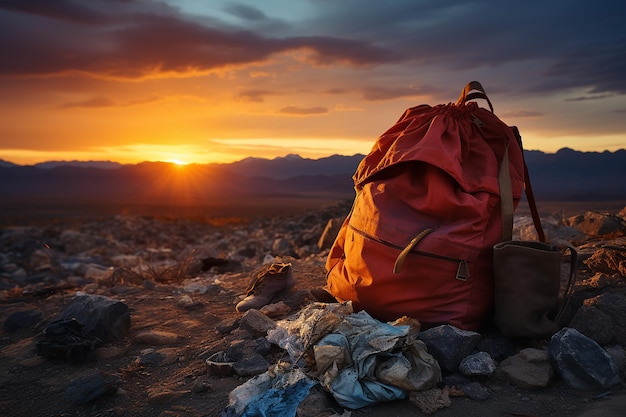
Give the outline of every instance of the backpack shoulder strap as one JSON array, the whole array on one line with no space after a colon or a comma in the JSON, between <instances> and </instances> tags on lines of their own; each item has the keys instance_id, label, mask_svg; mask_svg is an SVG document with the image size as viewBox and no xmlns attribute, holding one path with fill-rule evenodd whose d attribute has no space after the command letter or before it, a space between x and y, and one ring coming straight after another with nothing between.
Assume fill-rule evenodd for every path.
<instances>
[{"instance_id":1,"label":"backpack shoulder strap","mask_svg":"<svg viewBox=\"0 0 626 417\"><path fill-rule=\"evenodd\" d=\"M532 189L529 173L525 159L522 144L521 136L517 127L513 125L512 129L517 140L522 150L522 155L524 167L524 185L525 191L534 225L537 232L538 238L540 242L546 242L546 239L544 231L542 227L534 196Z\"/></svg>"}]
</instances>

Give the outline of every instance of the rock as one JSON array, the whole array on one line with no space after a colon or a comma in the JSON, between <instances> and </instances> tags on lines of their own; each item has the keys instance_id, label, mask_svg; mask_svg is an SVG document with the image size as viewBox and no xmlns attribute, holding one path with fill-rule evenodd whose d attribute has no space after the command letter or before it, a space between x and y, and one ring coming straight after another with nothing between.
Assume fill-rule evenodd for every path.
<instances>
[{"instance_id":1,"label":"rock","mask_svg":"<svg viewBox=\"0 0 626 417\"><path fill-rule=\"evenodd\" d=\"M185 294L180 297L177 301L177 306L184 309L189 310L201 308L205 305L201 302L194 302L192 298L188 295Z\"/></svg>"},{"instance_id":2,"label":"rock","mask_svg":"<svg viewBox=\"0 0 626 417\"><path fill-rule=\"evenodd\" d=\"M549 383L552 378L554 372L550 363L548 352L537 349L526 348L519 353L504 360L500 364L498 368L498 373L505 379L523 389L534 389L545 388Z\"/></svg>"},{"instance_id":3,"label":"rock","mask_svg":"<svg viewBox=\"0 0 626 417\"><path fill-rule=\"evenodd\" d=\"M74 297L71 301L54 320L74 319L78 320L83 326L83 330L86 335L97 337L103 343L121 339L128 331L130 327L130 312L127 305L120 301L114 300L110 298L98 295L82 295Z\"/></svg>"},{"instance_id":4,"label":"rock","mask_svg":"<svg viewBox=\"0 0 626 417\"><path fill-rule=\"evenodd\" d=\"M156 365L165 366L169 365L178 361L180 355L180 351L175 348L164 348L166 349L155 350L157 351L151 350L142 355L138 358L138 362L142 365Z\"/></svg>"},{"instance_id":5,"label":"rock","mask_svg":"<svg viewBox=\"0 0 626 417\"><path fill-rule=\"evenodd\" d=\"M431 414L440 409L452 406L448 393L447 387L443 389L435 388L424 391L411 391L409 395L409 401L417 406L420 410L422 412L426 414Z\"/></svg>"},{"instance_id":6,"label":"rock","mask_svg":"<svg viewBox=\"0 0 626 417\"><path fill-rule=\"evenodd\" d=\"M549 361L549 354L546 350L533 348L527 348L520 350L519 354L521 358L530 363L541 363Z\"/></svg>"},{"instance_id":7,"label":"rock","mask_svg":"<svg viewBox=\"0 0 626 417\"><path fill-rule=\"evenodd\" d=\"M478 382L471 382L471 383L459 386L460 390L462 391L464 395L476 401L484 401L490 398L491 394L488 389Z\"/></svg>"},{"instance_id":8,"label":"rock","mask_svg":"<svg viewBox=\"0 0 626 417\"><path fill-rule=\"evenodd\" d=\"M601 289L607 286L613 285L617 285L623 278L617 274L609 275L599 272L590 278L582 281L582 285L589 286L596 289Z\"/></svg>"},{"instance_id":9,"label":"rock","mask_svg":"<svg viewBox=\"0 0 626 417\"><path fill-rule=\"evenodd\" d=\"M65 396L73 403L79 405L83 405L105 396L115 394L120 386L122 381L120 377L116 375L101 372L97 372L72 380L65 388Z\"/></svg>"},{"instance_id":10,"label":"rock","mask_svg":"<svg viewBox=\"0 0 626 417\"><path fill-rule=\"evenodd\" d=\"M270 365L268 361L261 355L257 353L252 353L254 354L248 355L235 363L234 363L232 367L236 374L243 377L250 376L258 375L263 373L267 371Z\"/></svg>"},{"instance_id":11,"label":"rock","mask_svg":"<svg viewBox=\"0 0 626 417\"><path fill-rule=\"evenodd\" d=\"M604 389L612 387L620 382L619 373L609 354L599 346L596 342L572 328L565 328L552 336L548 346L551 359L560 377L571 387L577 389Z\"/></svg>"},{"instance_id":12,"label":"rock","mask_svg":"<svg viewBox=\"0 0 626 417\"><path fill-rule=\"evenodd\" d=\"M191 388L191 392L195 394L205 393L206 392L210 392L213 388L211 384L209 382L196 380L197 381L194 381Z\"/></svg>"},{"instance_id":13,"label":"rock","mask_svg":"<svg viewBox=\"0 0 626 417\"><path fill-rule=\"evenodd\" d=\"M626 347L626 324L624 321L624 317L626 317L626 294L622 292L605 292L595 297L585 299L583 303L584 306L591 306L595 307L611 318L613 329L612 329L616 342Z\"/></svg>"},{"instance_id":14,"label":"rock","mask_svg":"<svg viewBox=\"0 0 626 417\"><path fill-rule=\"evenodd\" d=\"M587 236L579 230L571 226L563 225L560 220L553 218L541 218L542 225L547 241L556 241L560 239L575 243L582 242L587 239ZM538 240L536 232L531 216L524 216L515 219L514 229L513 231L515 238L518 234L520 240Z\"/></svg>"},{"instance_id":15,"label":"rock","mask_svg":"<svg viewBox=\"0 0 626 417\"><path fill-rule=\"evenodd\" d=\"M255 248L251 247L247 247L238 251L237 254L242 257L247 258L251 258L255 257L257 253Z\"/></svg>"},{"instance_id":16,"label":"rock","mask_svg":"<svg viewBox=\"0 0 626 417\"><path fill-rule=\"evenodd\" d=\"M622 277L626 277L626 251L610 248L601 248L594 252L592 256L583 261L592 271L607 274L609 275L618 274Z\"/></svg>"},{"instance_id":17,"label":"rock","mask_svg":"<svg viewBox=\"0 0 626 417\"><path fill-rule=\"evenodd\" d=\"M475 332L462 330L450 325L441 325L421 332L418 337L426 343L428 350L439 363L442 368L454 372L457 370L462 360L471 353L481 339L480 334Z\"/></svg>"},{"instance_id":18,"label":"rock","mask_svg":"<svg viewBox=\"0 0 626 417\"><path fill-rule=\"evenodd\" d=\"M35 309L33 310L28 310L18 311L13 313L7 318L3 324L3 328L4 332L10 333L15 332L22 329L33 328L44 319L43 318L41 311Z\"/></svg>"},{"instance_id":19,"label":"rock","mask_svg":"<svg viewBox=\"0 0 626 417\"><path fill-rule=\"evenodd\" d=\"M273 241L272 247L272 253L276 256L296 256L294 249L293 243L289 239L285 238L278 238Z\"/></svg>"},{"instance_id":20,"label":"rock","mask_svg":"<svg viewBox=\"0 0 626 417\"><path fill-rule=\"evenodd\" d=\"M214 284L212 281L204 277L197 277L190 279L185 279L182 284L183 284L183 291L187 293L197 293L202 294L219 292L219 286Z\"/></svg>"},{"instance_id":21,"label":"rock","mask_svg":"<svg viewBox=\"0 0 626 417\"><path fill-rule=\"evenodd\" d=\"M582 305L576 312L569 324L569 327L576 329L581 333L597 342L599 345L607 345L614 337L614 328L612 319L606 314L596 307L589 305Z\"/></svg>"},{"instance_id":22,"label":"rock","mask_svg":"<svg viewBox=\"0 0 626 417\"><path fill-rule=\"evenodd\" d=\"M462 360L458 368L461 373L468 376L489 376L494 372L497 366L496 362L493 359L487 352L479 352L467 356Z\"/></svg>"},{"instance_id":23,"label":"rock","mask_svg":"<svg viewBox=\"0 0 626 417\"><path fill-rule=\"evenodd\" d=\"M268 330L270 330L276 327L276 323L270 318L255 309L250 309L244 313L240 320L239 326L247 331L255 337L261 336L265 336Z\"/></svg>"},{"instance_id":24,"label":"rock","mask_svg":"<svg viewBox=\"0 0 626 417\"><path fill-rule=\"evenodd\" d=\"M115 255L111 257L111 261L114 266L121 267L129 267L127 268L133 267L139 264L140 260L139 256L135 255L125 254L118 254L120 255Z\"/></svg>"},{"instance_id":25,"label":"rock","mask_svg":"<svg viewBox=\"0 0 626 417\"><path fill-rule=\"evenodd\" d=\"M275 318L287 316L286 315L291 312L291 307L283 301L279 301L279 302L263 306L258 310L263 314L271 318Z\"/></svg>"},{"instance_id":26,"label":"rock","mask_svg":"<svg viewBox=\"0 0 626 417\"><path fill-rule=\"evenodd\" d=\"M517 348L515 343L512 338L507 337L498 331L491 332L477 344L477 349L488 353L495 361L500 361L517 353Z\"/></svg>"},{"instance_id":27,"label":"rock","mask_svg":"<svg viewBox=\"0 0 626 417\"><path fill-rule=\"evenodd\" d=\"M97 244L90 236L75 230L64 230L60 236L60 242L63 247L65 253L72 255L80 253L92 248Z\"/></svg>"},{"instance_id":28,"label":"rock","mask_svg":"<svg viewBox=\"0 0 626 417\"><path fill-rule=\"evenodd\" d=\"M220 258L209 257L201 259L201 271L212 271L219 274L223 274L229 272L241 272L243 268L241 262L235 260Z\"/></svg>"},{"instance_id":29,"label":"rock","mask_svg":"<svg viewBox=\"0 0 626 417\"><path fill-rule=\"evenodd\" d=\"M236 340L231 343L226 352L226 356L227 356L235 361L239 361L249 356L256 354L264 355L269 353L272 345L266 338L262 337L254 340L246 339L248 340Z\"/></svg>"},{"instance_id":30,"label":"rock","mask_svg":"<svg viewBox=\"0 0 626 417\"><path fill-rule=\"evenodd\" d=\"M626 222L617 216L612 214L605 214L589 211L584 214L571 217L565 220L566 224L575 228L592 237L623 235L626 230Z\"/></svg>"},{"instance_id":31,"label":"rock","mask_svg":"<svg viewBox=\"0 0 626 417\"><path fill-rule=\"evenodd\" d=\"M605 348L606 351L612 359L614 363L620 372L622 376L626 375L626 351L622 346L616 345L614 346L609 346Z\"/></svg>"},{"instance_id":32,"label":"rock","mask_svg":"<svg viewBox=\"0 0 626 417\"><path fill-rule=\"evenodd\" d=\"M222 321L216 325L216 329L219 333L223 334L227 334L231 332L236 329L239 325L241 317L240 316L236 316L231 318Z\"/></svg>"},{"instance_id":33,"label":"rock","mask_svg":"<svg viewBox=\"0 0 626 417\"><path fill-rule=\"evenodd\" d=\"M317 246L319 250L330 249L336 238L343 223L344 218L340 217L341 218L335 218L329 219L318 241Z\"/></svg>"},{"instance_id":34,"label":"rock","mask_svg":"<svg viewBox=\"0 0 626 417\"><path fill-rule=\"evenodd\" d=\"M169 332L156 330L147 330L141 332L134 337L134 341L137 343L151 345L160 346L165 345L176 344L183 338L177 334Z\"/></svg>"}]
</instances>

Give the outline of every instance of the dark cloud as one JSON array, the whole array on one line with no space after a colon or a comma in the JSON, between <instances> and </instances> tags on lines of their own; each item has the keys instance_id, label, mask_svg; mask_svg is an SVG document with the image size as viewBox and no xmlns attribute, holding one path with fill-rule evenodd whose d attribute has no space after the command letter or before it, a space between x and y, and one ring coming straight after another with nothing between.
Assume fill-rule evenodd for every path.
<instances>
[{"instance_id":1,"label":"dark cloud","mask_svg":"<svg viewBox=\"0 0 626 417\"><path fill-rule=\"evenodd\" d=\"M92 108L113 107L117 105L115 101L109 97L102 96L98 96L86 100L74 102L65 103L58 107L63 108Z\"/></svg>"},{"instance_id":2,"label":"dark cloud","mask_svg":"<svg viewBox=\"0 0 626 417\"><path fill-rule=\"evenodd\" d=\"M142 99L120 102L106 96L97 96L82 101L70 102L60 105L59 108L69 109L70 108L95 108L118 107L127 107L144 104L160 100L160 96L152 95Z\"/></svg>"},{"instance_id":3,"label":"dark cloud","mask_svg":"<svg viewBox=\"0 0 626 417\"><path fill-rule=\"evenodd\" d=\"M501 117L506 118L513 118L517 119L522 118L533 118L540 117L544 116L544 113L536 111L530 110L518 110L516 111L511 111L505 112L500 114Z\"/></svg>"},{"instance_id":4,"label":"dark cloud","mask_svg":"<svg viewBox=\"0 0 626 417\"><path fill-rule=\"evenodd\" d=\"M365 87L362 92L364 100L373 101L390 100L398 98L407 97L412 97L420 95L426 94L426 91L415 88L399 88L389 87L378 86L374 87Z\"/></svg>"},{"instance_id":5,"label":"dark cloud","mask_svg":"<svg viewBox=\"0 0 626 417\"><path fill-rule=\"evenodd\" d=\"M84 2L68 0L51 1L45 0L31 0L27 1L19 0L3 0L0 4L0 9L3 9L28 14L79 23L100 23L106 20L104 15L93 9L86 6Z\"/></svg>"},{"instance_id":6,"label":"dark cloud","mask_svg":"<svg viewBox=\"0 0 626 417\"><path fill-rule=\"evenodd\" d=\"M254 21L264 20L268 18L262 11L254 7L239 3L234 3L236 4L228 5L223 9L233 15L245 20Z\"/></svg>"},{"instance_id":7,"label":"dark cloud","mask_svg":"<svg viewBox=\"0 0 626 417\"><path fill-rule=\"evenodd\" d=\"M202 71L234 65L263 61L273 54L293 50L305 50L310 52L310 59L314 64L325 65L340 62L356 65L368 65L384 61L395 55L390 51L366 41L320 36L269 38L249 30L235 30L231 28L207 25L197 20L190 20L172 9L142 10L132 3L117 3L115 19L96 19L98 24L75 23L77 19L69 19L73 14L56 9L55 17L64 16L67 20L49 19L40 20L38 16L50 16L46 1L38 3L15 14L14 7L0 12L0 51L13 59L0 61L0 75L49 75L73 72L82 72L97 76L128 78L139 78L162 72L175 72Z\"/></svg>"},{"instance_id":8,"label":"dark cloud","mask_svg":"<svg viewBox=\"0 0 626 417\"><path fill-rule=\"evenodd\" d=\"M308 49L313 53L311 58L314 63L318 65L329 65L335 63L342 62L357 65L367 65L391 63L402 61L408 58L390 48L387 48L365 41L346 39L324 36L313 36L311 37L300 37L288 38L283 41L286 49L299 49L304 48Z\"/></svg>"},{"instance_id":9,"label":"dark cloud","mask_svg":"<svg viewBox=\"0 0 626 417\"><path fill-rule=\"evenodd\" d=\"M594 95L582 96L571 98L566 99L565 101L575 102L578 101L600 100L603 99L608 98L614 96L610 94L602 94L600 95Z\"/></svg>"},{"instance_id":10,"label":"dark cloud","mask_svg":"<svg viewBox=\"0 0 626 417\"><path fill-rule=\"evenodd\" d=\"M268 90L247 90L239 93L237 96L238 99L249 102L254 102L259 103L264 102L265 96L270 95L276 94L276 92Z\"/></svg>"},{"instance_id":11,"label":"dark cloud","mask_svg":"<svg viewBox=\"0 0 626 417\"><path fill-rule=\"evenodd\" d=\"M288 106L279 110L280 113L288 114L293 115L313 115L324 114L328 113L328 109L323 107L317 107L305 108L293 106Z\"/></svg>"},{"instance_id":12,"label":"dark cloud","mask_svg":"<svg viewBox=\"0 0 626 417\"><path fill-rule=\"evenodd\" d=\"M139 78L164 72L206 71L236 65L262 62L274 54L298 50L308 51L308 62L314 65L345 65L387 68L400 63L413 69L417 83L421 68L449 77L470 72L490 73L490 84L504 92L519 94L547 94L559 90L582 89L592 96L626 93L626 36L622 20L626 13L626 2L599 3L589 0L566 0L511 2L468 2L464 0L396 0L392 2L353 0L307 3L309 13L288 23L272 16L271 6L251 5L242 0L228 4L222 10L239 19L238 23L222 21L207 9L195 16L161 1L135 0L57 0L6 0L0 3L0 53L9 59L0 60L0 75L52 75L78 71L104 77ZM406 72L401 80L387 79L391 91L367 91L366 98L376 100L403 96L400 86L406 83Z\"/></svg>"},{"instance_id":13,"label":"dark cloud","mask_svg":"<svg viewBox=\"0 0 626 417\"><path fill-rule=\"evenodd\" d=\"M465 0L396 0L392 2L369 2L365 8L362 0L346 0L333 3L333 7L319 8L319 14L310 18L307 26L333 36L348 34L354 39L376 39L378 45L396 49L398 55L415 65L417 78L421 66L437 68L452 75L473 71L488 72L493 75L491 82L517 94L530 93L534 94L574 88L583 88L595 94L612 92L626 95L626 33L623 22L626 11L626 2L599 3L589 0L576 1L564 0L539 1L531 0L522 2L496 1L469 2ZM512 83L522 75L524 83Z\"/></svg>"}]
</instances>

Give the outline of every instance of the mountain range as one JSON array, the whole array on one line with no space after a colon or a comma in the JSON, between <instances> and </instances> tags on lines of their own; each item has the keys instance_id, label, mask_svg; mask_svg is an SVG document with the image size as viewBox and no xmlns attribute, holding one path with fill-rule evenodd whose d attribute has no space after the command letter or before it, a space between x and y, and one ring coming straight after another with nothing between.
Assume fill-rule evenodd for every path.
<instances>
[{"instance_id":1,"label":"mountain range","mask_svg":"<svg viewBox=\"0 0 626 417\"><path fill-rule=\"evenodd\" d=\"M64 203L91 204L136 204L207 205L258 198L295 198L350 199L354 197L352 177L363 155L342 156L336 155L318 159L308 159L292 154L274 159L250 158L227 164L194 164L183 166L160 162L146 162L125 165L107 161L54 161L24 166L0 160L0 205ZM564 148L552 154L539 151L524 151L536 199L546 201L626 201L626 150L622 149L614 152L582 152Z\"/></svg>"}]
</instances>

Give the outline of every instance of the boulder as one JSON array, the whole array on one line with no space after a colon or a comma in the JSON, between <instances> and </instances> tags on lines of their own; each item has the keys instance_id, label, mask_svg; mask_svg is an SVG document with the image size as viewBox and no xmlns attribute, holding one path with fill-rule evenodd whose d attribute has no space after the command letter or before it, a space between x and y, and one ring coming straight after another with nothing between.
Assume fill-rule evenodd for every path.
<instances>
[{"instance_id":1,"label":"boulder","mask_svg":"<svg viewBox=\"0 0 626 417\"><path fill-rule=\"evenodd\" d=\"M104 296L96 295L89 295L85 294L74 297L71 301L54 320L77 319L83 326L83 330L86 335L96 337L104 343L116 340L121 340L130 328L130 311L128 307L125 303Z\"/></svg>"},{"instance_id":2,"label":"boulder","mask_svg":"<svg viewBox=\"0 0 626 417\"><path fill-rule=\"evenodd\" d=\"M480 334L472 331L462 330L450 325L442 325L420 332L419 338L426 343L428 350L438 362L441 367L453 372L457 371L462 360L471 353L479 342L481 338Z\"/></svg>"},{"instance_id":3,"label":"boulder","mask_svg":"<svg viewBox=\"0 0 626 417\"><path fill-rule=\"evenodd\" d=\"M620 382L619 372L610 355L592 339L572 328L565 328L553 335L549 343L548 349L552 363L558 374L565 382L569 386L576 389L586 390L611 388Z\"/></svg>"},{"instance_id":4,"label":"boulder","mask_svg":"<svg viewBox=\"0 0 626 417\"><path fill-rule=\"evenodd\" d=\"M568 218L565 222L568 226L574 227L589 236L594 237L606 237L623 235L626 231L626 222L618 216L611 214L605 214L591 211L587 211L586 213Z\"/></svg>"},{"instance_id":5,"label":"boulder","mask_svg":"<svg viewBox=\"0 0 626 417\"><path fill-rule=\"evenodd\" d=\"M607 247L596 250L588 259L583 261L592 271L611 275L618 274L622 277L626 277L626 253L621 247L620 249Z\"/></svg>"},{"instance_id":6,"label":"boulder","mask_svg":"<svg viewBox=\"0 0 626 417\"><path fill-rule=\"evenodd\" d=\"M498 374L505 379L523 389L536 389L545 388L551 380L554 374L553 368L550 363L548 352L532 348L527 348L522 350L517 354L506 359L501 362L498 369Z\"/></svg>"}]
</instances>

